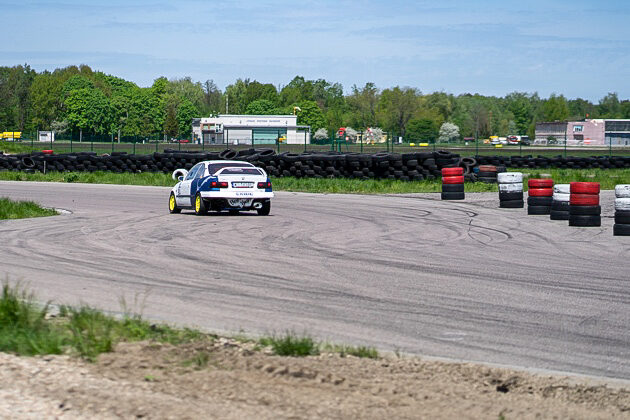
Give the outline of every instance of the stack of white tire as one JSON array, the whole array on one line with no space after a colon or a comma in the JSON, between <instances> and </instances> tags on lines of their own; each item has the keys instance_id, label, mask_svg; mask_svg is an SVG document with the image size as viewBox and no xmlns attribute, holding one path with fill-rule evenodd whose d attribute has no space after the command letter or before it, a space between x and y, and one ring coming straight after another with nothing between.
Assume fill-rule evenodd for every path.
<instances>
[{"instance_id":1,"label":"stack of white tire","mask_svg":"<svg viewBox=\"0 0 630 420\"><path fill-rule=\"evenodd\" d=\"M499 188L499 192L500 208L524 208L523 191L523 175L519 172L503 172L501 173L497 173L497 180Z\"/></svg>"},{"instance_id":2,"label":"stack of white tire","mask_svg":"<svg viewBox=\"0 0 630 420\"><path fill-rule=\"evenodd\" d=\"M613 236L630 236L630 184L620 184L615 187L615 223L613 227Z\"/></svg>"},{"instance_id":3,"label":"stack of white tire","mask_svg":"<svg viewBox=\"0 0 630 420\"><path fill-rule=\"evenodd\" d=\"M553 192L550 216L550 220L569 220L570 212L570 184L555 184L553 187Z\"/></svg>"}]
</instances>

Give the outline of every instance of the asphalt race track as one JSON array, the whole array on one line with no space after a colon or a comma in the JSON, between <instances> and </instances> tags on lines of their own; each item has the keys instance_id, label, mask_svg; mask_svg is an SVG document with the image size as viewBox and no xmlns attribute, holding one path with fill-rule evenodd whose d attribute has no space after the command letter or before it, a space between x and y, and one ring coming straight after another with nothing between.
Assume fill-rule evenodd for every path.
<instances>
[{"instance_id":1,"label":"asphalt race track","mask_svg":"<svg viewBox=\"0 0 630 420\"><path fill-rule=\"evenodd\" d=\"M39 297L61 303L84 302L119 313L123 295L129 307L148 317L222 332L279 333L290 329L340 343L373 345L381 349L468 360L630 379L630 237L612 237L612 210L604 205L602 228L569 228L566 222L548 220L548 216L526 216L526 209L498 209L498 194L469 194L466 202L439 202L439 194L397 196L325 195L278 192L269 217L214 215L198 217L189 212L170 216L167 210L168 188L70 184L0 182L0 196L31 200L73 212L55 217L0 222L0 275L29 284ZM610 191L602 193L602 202L612 202Z\"/></svg>"}]
</instances>

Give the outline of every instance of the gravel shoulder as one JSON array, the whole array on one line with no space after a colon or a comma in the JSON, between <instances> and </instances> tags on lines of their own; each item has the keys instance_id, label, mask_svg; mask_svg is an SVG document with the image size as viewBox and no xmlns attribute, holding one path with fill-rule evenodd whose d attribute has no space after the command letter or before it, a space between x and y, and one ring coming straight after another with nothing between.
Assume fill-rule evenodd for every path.
<instances>
[{"instance_id":1,"label":"gravel shoulder","mask_svg":"<svg viewBox=\"0 0 630 420\"><path fill-rule=\"evenodd\" d=\"M265 350L255 351L255 344L220 338L214 341L176 346L145 342L119 344L115 352L101 355L95 364L66 356L50 356L29 358L0 353L0 418L157 418L262 418L491 418L520 419L557 418L590 419L630 418L630 390L622 388L576 382L576 378L539 375L466 363L449 363L412 357L389 357L373 360L327 353L307 358L278 357Z\"/></svg>"}]
</instances>

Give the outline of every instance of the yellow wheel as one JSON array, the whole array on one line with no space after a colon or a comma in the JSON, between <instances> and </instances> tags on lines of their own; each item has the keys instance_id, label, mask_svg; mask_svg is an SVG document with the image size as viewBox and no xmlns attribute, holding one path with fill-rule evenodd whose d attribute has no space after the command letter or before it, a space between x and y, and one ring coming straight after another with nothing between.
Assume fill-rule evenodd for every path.
<instances>
[{"instance_id":1,"label":"yellow wheel","mask_svg":"<svg viewBox=\"0 0 630 420\"><path fill-rule=\"evenodd\" d=\"M175 196L172 192L169 199L169 212L172 214L176 213L180 213L181 211L182 210L177 207L176 202Z\"/></svg>"},{"instance_id":2,"label":"yellow wheel","mask_svg":"<svg viewBox=\"0 0 630 420\"><path fill-rule=\"evenodd\" d=\"M194 208L195 212L197 215L201 215L206 214L207 210L206 209L205 203L203 199L200 195L199 193L198 193L195 198L195 204Z\"/></svg>"}]
</instances>

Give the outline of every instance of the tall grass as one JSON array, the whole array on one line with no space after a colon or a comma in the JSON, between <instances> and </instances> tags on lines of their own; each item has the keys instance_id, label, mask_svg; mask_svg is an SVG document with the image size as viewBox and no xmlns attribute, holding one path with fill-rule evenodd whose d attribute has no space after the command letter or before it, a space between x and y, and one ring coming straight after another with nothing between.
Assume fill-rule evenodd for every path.
<instances>
[{"instance_id":1,"label":"tall grass","mask_svg":"<svg viewBox=\"0 0 630 420\"><path fill-rule=\"evenodd\" d=\"M15 219L50 216L58 214L56 210L44 208L33 202L27 201L14 201L7 198L0 198L0 220L7 219Z\"/></svg>"}]
</instances>

